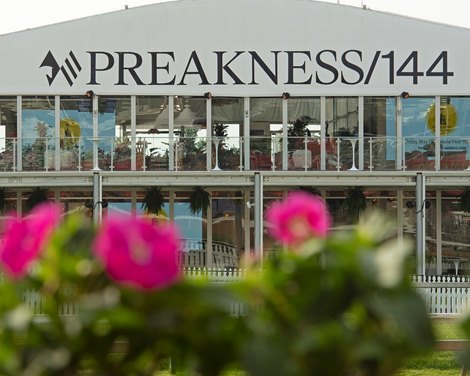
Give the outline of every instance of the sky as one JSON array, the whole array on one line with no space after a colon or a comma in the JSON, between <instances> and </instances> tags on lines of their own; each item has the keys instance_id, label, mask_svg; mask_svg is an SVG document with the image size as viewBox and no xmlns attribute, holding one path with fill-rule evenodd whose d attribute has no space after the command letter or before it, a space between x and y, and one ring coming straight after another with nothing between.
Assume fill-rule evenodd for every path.
<instances>
[{"instance_id":1,"label":"sky","mask_svg":"<svg viewBox=\"0 0 470 376\"><path fill-rule=\"evenodd\" d=\"M126 5L130 8L153 3L163 2L165 0L82 0L78 1L64 0L2 0L0 4L0 34L4 34L17 31L69 20L124 9ZM363 6L372 9L453 25L470 28L470 0L464 0L332 0L323 0L324 2L337 3L359 7Z\"/></svg>"}]
</instances>

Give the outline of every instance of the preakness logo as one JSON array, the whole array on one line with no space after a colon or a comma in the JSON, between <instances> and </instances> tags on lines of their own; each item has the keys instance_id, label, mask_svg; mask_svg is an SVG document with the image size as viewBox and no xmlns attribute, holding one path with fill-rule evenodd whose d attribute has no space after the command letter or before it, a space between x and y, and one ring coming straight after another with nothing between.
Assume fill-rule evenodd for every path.
<instances>
[{"instance_id":1,"label":"preakness logo","mask_svg":"<svg viewBox=\"0 0 470 376\"><path fill-rule=\"evenodd\" d=\"M143 53L132 51L85 51L88 55L84 66L87 73L87 85L99 85L103 84L119 86L131 85L144 86L171 86L200 85L204 86L245 85L249 86L264 85L307 85L312 86L391 85L398 84L417 85L428 82L447 85L454 76L454 72L448 68L453 66L446 50L438 51L434 56L427 51L414 50L410 51L368 50L348 49L344 50L322 49L324 50L266 51L188 51L184 52L168 51L147 51ZM50 73L45 75L50 87L59 75L72 87L83 67L71 50L63 62L59 63L50 50L39 67L50 67Z\"/></svg>"},{"instance_id":2,"label":"preakness logo","mask_svg":"<svg viewBox=\"0 0 470 376\"><path fill-rule=\"evenodd\" d=\"M59 64L53 55L51 51L49 51L40 66L41 67L51 67L51 74L46 74L47 79L50 87L60 71L67 81L70 86L72 86L74 81L78 76L77 70L79 73L82 69L82 68L72 51L70 51L67 57L62 65Z\"/></svg>"}]
</instances>

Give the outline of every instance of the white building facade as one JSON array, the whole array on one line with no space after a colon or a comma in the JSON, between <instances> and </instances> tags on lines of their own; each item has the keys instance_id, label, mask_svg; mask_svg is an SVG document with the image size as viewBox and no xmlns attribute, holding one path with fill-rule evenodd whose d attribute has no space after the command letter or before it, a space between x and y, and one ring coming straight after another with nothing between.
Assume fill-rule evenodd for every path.
<instances>
[{"instance_id":1,"label":"white building facade","mask_svg":"<svg viewBox=\"0 0 470 376\"><path fill-rule=\"evenodd\" d=\"M396 221L397 236L422 236L422 247L417 256L423 274L468 274L470 270L470 214L462 209L460 197L470 185L470 53L466 47L470 38L470 30L353 7L305 0L184 0L135 8L0 36L0 186L5 189L7 208L25 212L31 192L40 187L47 190L48 197L62 205L64 214L84 208L86 201L93 200L95 219L114 211L142 213L142 200L148 187L160 187L166 199L163 217L179 224L185 244L181 259L186 265L227 268L237 267L253 252L266 257L283 249L267 237L262 213L267 204L300 187L317 190L326 200L334 218L334 230L349 225L354 221L343 205L348 192L355 187L365 194L368 207L380 208ZM206 213L190 213L187 198L193 187L202 187L211 194L211 204ZM416 182L421 178L425 196L417 198ZM109 206L101 209L103 199Z\"/></svg>"}]
</instances>

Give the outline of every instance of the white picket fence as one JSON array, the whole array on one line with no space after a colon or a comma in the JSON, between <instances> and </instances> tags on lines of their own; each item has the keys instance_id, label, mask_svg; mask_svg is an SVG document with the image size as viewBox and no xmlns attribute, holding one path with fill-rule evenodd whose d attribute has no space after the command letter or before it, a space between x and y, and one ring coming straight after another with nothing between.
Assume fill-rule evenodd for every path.
<instances>
[{"instance_id":1,"label":"white picket fence","mask_svg":"<svg viewBox=\"0 0 470 376\"><path fill-rule=\"evenodd\" d=\"M470 276L413 276L412 281L413 285L424 299L429 313L434 314L464 314L470 312Z\"/></svg>"},{"instance_id":2,"label":"white picket fence","mask_svg":"<svg viewBox=\"0 0 470 376\"><path fill-rule=\"evenodd\" d=\"M430 314L445 315L470 313L470 276L411 276L412 283L424 300ZM237 268L213 268L213 269L193 267L183 268L184 276L189 279L200 279L215 283L230 283L243 279L246 274L245 270ZM43 304L41 296L37 291L30 290L24 292L24 303L27 304L35 315L41 315L43 311ZM243 304L234 301L229 304L228 311L230 315L239 316L245 314L246 308ZM72 302L61 307L59 312L64 316L77 314L77 305Z\"/></svg>"}]
</instances>

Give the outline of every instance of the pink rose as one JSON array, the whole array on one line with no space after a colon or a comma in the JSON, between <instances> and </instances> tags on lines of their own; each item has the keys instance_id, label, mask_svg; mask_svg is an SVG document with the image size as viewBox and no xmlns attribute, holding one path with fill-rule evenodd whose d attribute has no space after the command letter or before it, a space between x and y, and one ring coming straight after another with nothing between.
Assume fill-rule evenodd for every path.
<instances>
[{"instance_id":1,"label":"pink rose","mask_svg":"<svg viewBox=\"0 0 470 376\"><path fill-rule=\"evenodd\" d=\"M287 245L296 245L304 242L314 237L325 237L330 226L331 220L324 200L318 197L305 192L297 191L290 194L285 200L274 202L269 208L266 215L266 220L271 224L270 231L271 235L277 240Z\"/></svg>"},{"instance_id":2,"label":"pink rose","mask_svg":"<svg viewBox=\"0 0 470 376\"><path fill-rule=\"evenodd\" d=\"M0 250L0 260L7 275L13 279L18 279L23 277L27 272L30 264L37 259L50 237L60 218L60 211L59 207L53 204L44 203L37 206L32 210L28 216L22 218L12 213L9 214L5 222L6 232L6 236Z\"/></svg>"},{"instance_id":3,"label":"pink rose","mask_svg":"<svg viewBox=\"0 0 470 376\"><path fill-rule=\"evenodd\" d=\"M160 289L166 287L179 280L181 276L181 272L177 262L177 253L180 246L176 229L172 224L156 226L145 220L132 216L111 215L104 222L93 244L93 251L103 264L109 276L116 281L125 284L141 289Z\"/></svg>"}]
</instances>

